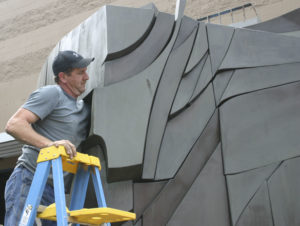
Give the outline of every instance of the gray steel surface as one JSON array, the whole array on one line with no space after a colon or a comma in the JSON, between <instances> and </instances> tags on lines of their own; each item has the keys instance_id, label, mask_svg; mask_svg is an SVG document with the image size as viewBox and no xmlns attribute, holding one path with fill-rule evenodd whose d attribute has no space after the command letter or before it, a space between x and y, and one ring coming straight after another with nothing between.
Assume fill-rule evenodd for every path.
<instances>
[{"instance_id":1,"label":"gray steel surface","mask_svg":"<svg viewBox=\"0 0 300 226\"><path fill-rule=\"evenodd\" d=\"M204 90L208 85L212 78L213 77L211 69L211 61L209 55L207 55L207 56L205 59L205 63L199 77L192 95L189 101L189 102L193 102Z\"/></svg>"},{"instance_id":2,"label":"gray steel surface","mask_svg":"<svg viewBox=\"0 0 300 226\"><path fill-rule=\"evenodd\" d=\"M183 44L192 34L196 29L197 31L198 26L197 22L191 18L184 16L181 21L180 28L180 29L176 38L176 40L173 47L174 50L178 48L179 46L183 45Z\"/></svg>"},{"instance_id":3,"label":"gray steel surface","mask_svg":"<svg viewBox=\"0 0 300 226\"><path fill-rule=\"evenodd\" d=\"M197 34L193 48L191 54L190 58L185 70L185 74L190 72L200 61L203 57L206 52L207 52L208 48L207 35L206 31L206 27L205 23L201 22L199 22L198 25L198 29Z\"/></svg>"},{"instance_id":4,"label":"gray steel surface","mask_svg":"<svg viewBox=\"0 0 300 226\"><path fill-rule=\"evenodd\" d=\"M268 181L268 186L270 194L271 204L273 214L274 222L274 226L285 225L300 225L300 218L299 214L300 208L300 195L299 197L300 183L299 173L300 167L300 158L298 157L283 162L281 166L278 169L271 177Z\"/></svg>"},{"instance_id":5,"label":"gray steel surface","mask_svg":"<svg viewBox=\"0 0 300 226\"><path fill-rule=\"evenodd\" d=\"M293 63L289 64L259 67L255 68L236 69L222 97L221 102L231 97L238 95L255 91L262 89L273 87L289 83L299 81L300 79L299 75L300 67L300 63Z\"/></svg>"},{"instance_id":6,"label":"gray steel surface","mask_svg":"<svg viewBox=\"0 0 300 226\"><path fill-rule=\"evenodd\" d=\"M201 135L194 145L189 155L188 155L180 169L174 178L174 179L169 180L162 190L152 203L146 210L143 215L143 226L161 225L165 225L169 220L173 214L179 204L186 193L190 188L193 182L203 168L220 141L219 132L219 127L218 112L216 111L208 123L206 127Z\"/></svg>"},{"instance_id":7,"label":"gray steel surface","mask_svg":"<svg viewBox=\"0 0 300 226\"><path fill-rule=\"evenodd\" d=\"M222 71L216 74L216 75L213 81L215 96L216 101L217 105L219 104L225 90L227 90L227 87L231 80L233 75L235 72L235 70L230 70L226 71Z\"/></svg>"},{"instance_id":8,"label":"gray steel surface","mask_svg":"<svg viewBox=\"0 0 300 226\"><path fill-rule=\"evenodd\" d=\"M280 161L279 163L275 163L262 167L244 172L238 174L228 175L226 177L227 186L228 190L228 196L230 205L231 221L233 225L235 225L242 212L247 206L258 190L260 186L262 186L265 181L272 175L279 165Z\"/></svg>"},{"instance_id":9,"label":"gray steel surface","mask_svg":"<svg viewBox=\"0 0 300 226\"><path fill-rule=\"evenodd\" d=\"M107 206L113 208L129 211L133 209L133 185L132 181L121 181L113 183L107 183L107 179L106 175L107 175L105 164L105 159L104 154L102 149L99 145L95 145L85 149L84 153L95 156L97 156L100 158L101 168L101 179L104 192L106 199ZM94 190L93 184L91 178L90 178L87 195L85 202L85 208L93 208L98 207L98 205Z\"/></svg>"},{"instance_id":10,"label":"gray steel surface","mask_svg":"<svg viewBox=\"0 0 300 226\"><path fill-rule=\"evenodd\" d=\"M136 214L136 219L138 220L142 215L146 208L148 207L163 188L167 182L168 181L158 181L156 182L151 182L137 183L139 182L134 183L133 187L134 193L134 211Z\"/></svg>"},{"instance_id":11,"label":"gray steel surface","mask_svg":"<svg viewBox=\"0 0 300 226\"><path fill-rule=\"evenodd\" d=\"M149 35L145 39L138 47L128 54L122 57L106 62L104 66L105 85L107 85L121 81L136 75L142 71L150 65L161 53L166 46L169 39L171 37L174 23L174 19L171 15L164 13L158 13L155 23Z\"/></svg>"},{"instance_id":12,"label":"gray steel surface","mask_svg":"<svg viewBox=\"0 0 300 226\"><path fill-rule=\"evenodd\" d=\"M172 226L179 226L186 225L193 226L206 225L204 226L213 225L230 226L230 220L225 179L223 172L222 156L221 149L221 145L220 143L197 177L172 216L167 225Z\"/></svg>"},{"instance_id":13,"label":"gray steel surface","mask_svg":"<svg viewBox=\"0 0 300 226\"><path fill-rule=\"evenodd\" d=\"M299 53L300 49L300 45L299 38L266 32L243 29L236 29L231 42L230 46L224 59L219 69L223 69L242 68L263 66L281 64L297 62L300 62L300 57Z\"/></svg>"},{"instance_id":14,"label":"gray steel surface","mask_svg":"<svg viewBox=\"0 0 300 226\"><path fill-rule=\"evenodd\" d=\"M143 173L143 178L154 178L155 169L160 145L166 124L170 110L171 110L172 103L185 67L186 66L196 33L196 28L183 44L176 49L172 50L169 56L166 64L159 84L157 88L156 94L152 108L151 114L150 116L145 149L144 169L146 169ZM175 28L179 29L179 25L177 23ZM178 32L174 32L175 34ZM172 39L171 42L172 45Z\"/></svg>"},{"instance_id":15,"label":"gray steel surface","mask_svg":"<svg viewBox=\"0 0 300 226\"><path fill-rule=\"evenodd\" d=\"M300 141L298 135L300 132L300 82L297 82L289 84L262 90L233 98L221 105L220 110L220 118L223 150L224 154L224 169L226 174L235 173L247 170L252 169L300 155Z\"/></svg>"},{"instance_id":16,"label":"gray steel surface","mask_svg":"<svg viewBox=\"0 0 300 226\"><path fill-rule=\"evenodd\" d=\"M53 83L52 61L59 50L75 50L85 57L96 57L88 68L89 79L86 90L79 98L86 97L92 104L92 112L90 136L80 149L100 157L102 166L102 179L108 206L137 213L137 221L122 224L127 226L178 225L204 225L267 226L300 225L299 213L300 207L299 192L300 186L299 173L300 139L300 79L300 43L299 38L286 36L299 34L299 9L272 21L255 26L264 29L285 32L285 35L202 23L184 16L185 0L177 0L175 16L159 12L153 4L137 9L114 6L104 6L63 38L51 52L40 74L39 86ZM0 142L0 156L8 157L20 152L20 145L16 141ZM96 205L93 188L89 187L86 205L92 207Z\"/></svg>"},{"instance_id":17,"label":"gray steel surface","mask_svg":"<svg viewBox=\"0 0 300 226\"><path fill-rule=\"evenodd\" d=\"M228 27L219 25L211 24L207 24L206 26L207 28L207 32L209 48L211 60L212 68L212 73L215 74L221 64L224 57L231 43L231 42L235 29L231 27Z\"/></svg>"},{"instance_id":18,"label":"gray steel surface","mask_svg":"<svg viewBox=\"0 0 300 226\"><path fill-rule=\"evenodd\" d=\"M209 85L202 95L186 109L181 113L174 118L168 121L162 143L159 155L155 177L156 180L166 179L173 178L180 167L196 141L202 132L215 110L215 104L213 90L212 85Z\"/></svg>"},{"instance_id":19,"label":"gray steel surface","mask_svg":"<svg viewBox=\"0 0 300 226\"><path fill-rule=\"evenodd\" d=\"M264 182L254 196L250 201L247 206L244 210L237 223L236 226L273 226L272 211L270 205L270 201L269 196L268 187L266 182Z\"/></svg>"},{"instance_id":20,"label":"gray steel surface","mask_svg":"<svg viewBox=\"0 0 300 226\"><path fill-rule=\"evenodd\" d=\"M107 47L107 55L106 59L113 59L121 56L127 54L137 47L137 45L143 41L147 34L152 28L155 17L154 10L152 9L143 9L141 8L137 10L133 8L114 6L107 5L106 8Z\"/></svg>"},{"instance_id":21,"label":"gray steel surface","mask_svg":"<svg viewBox=\"0 0 300 226\"><path fill-rule=\"evenodd\" d=\"M184 108L188 103L192 95L202 70L207 57L203 57L203 59L187 74L183 77L182 78L179 85L172 107L171 111L171 115Z\"/></svg>"},{"instance_id":22,"label":"gray steel surface","mask_svg":"<svg viewBox=\"0 0 300 226\"><path fill-rule=\"evenodd\" d=\"M300 29L300 8L299 8L290 12L270 20L247 27L248 29L259 30L277 33L290 32L295 31L299 31Z\"/></svg>"}]
</instances>

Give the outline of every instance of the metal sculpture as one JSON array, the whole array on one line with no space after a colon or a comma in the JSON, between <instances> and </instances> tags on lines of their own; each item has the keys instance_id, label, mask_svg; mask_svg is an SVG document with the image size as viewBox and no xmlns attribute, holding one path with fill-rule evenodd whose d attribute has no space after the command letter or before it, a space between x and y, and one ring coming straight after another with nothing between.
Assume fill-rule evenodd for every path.
<instances>
[{"instance_id":1,"label":"metal sculpture","mask_svg":"<svg viewBox=\"0 0 300 226\"><path fill-rule=\"evenodd\" d=\"M86 91L81 97L91 102L92 114L90 136L82 148L90 154L95 154L101 157L106 173L104 186L109 207L136 211L138 220L130 225L234 225L238 226L299 225L300 197L298 193L300 186L299 172L300 152L300 39L267 32L201 23L183 15L185 1L177 1L175 17L158 11L153 4L137 9L113 6L105 6L64 37L51 52L41 72L39 86L55 83L51 67L53 59L59 50L73 49L84 56L96 57L95 63L89 67L90 79ZM93 204L92 194L86 202L87 207Z\"/></svg>"}]
</instances>

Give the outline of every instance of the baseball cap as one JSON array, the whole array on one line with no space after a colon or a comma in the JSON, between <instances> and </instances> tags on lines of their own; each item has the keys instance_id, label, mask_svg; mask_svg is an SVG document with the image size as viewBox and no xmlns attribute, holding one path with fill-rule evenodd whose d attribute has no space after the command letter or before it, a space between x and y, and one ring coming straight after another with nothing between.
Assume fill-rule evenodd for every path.
<instances>
[{"instance_id":1,"label":"baseball cap","mask_svg":"<svg viewBox=\"0 0 300 226\"><path fill-rule=\"evenodd\" d=\"M68 50L66 51L59 51L58 55L56 56L52 65L52 67L53 71L56 76L60 73L58 72L64 72L70 69L75 68L83 68L88 66L94 59L95 58L83 58L81 55L74 51Z\"/></svg>"}]
</instances>

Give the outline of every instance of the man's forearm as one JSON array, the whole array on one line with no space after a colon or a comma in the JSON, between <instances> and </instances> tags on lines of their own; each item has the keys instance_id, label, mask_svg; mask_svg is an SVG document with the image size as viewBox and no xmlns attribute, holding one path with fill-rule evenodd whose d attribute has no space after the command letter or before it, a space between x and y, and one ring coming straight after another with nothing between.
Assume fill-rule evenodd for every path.
<instances>
[{"instance_id":1,"label":"man's forearm","mask_svg":"<svg viewBox=\"0 0 300 226\"><path fill-rule=\"evenodd\" d=\"M43 148L48 146L51 145L52 141L45 137L39 134L32 128L30 124L25 121L20 120L16 119L13 119L8 123L5 129L8 134L9 134L18 140L19 140L27 144L34 146L38 148Z\"/></svg>"}]
</instances>

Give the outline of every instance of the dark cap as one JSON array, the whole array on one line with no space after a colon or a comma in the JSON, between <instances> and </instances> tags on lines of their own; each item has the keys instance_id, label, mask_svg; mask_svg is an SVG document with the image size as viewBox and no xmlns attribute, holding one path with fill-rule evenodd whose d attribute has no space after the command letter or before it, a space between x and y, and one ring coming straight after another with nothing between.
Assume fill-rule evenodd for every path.
<instances>
[{"instance_id":1,"label":"dark cap","mask_svg":"<svg viewBox=\"0 0 300 226\"><path fill-rule=\"evenodd\" d=\"M52 65L52 67L53 71L56 76L60 73L58 72L65 72L69 70L69 69L78 68L84 68L88 66L94 59L95 58L84 58L76 52L68 50L69 51L60 51L57 56L56 56Z\"/></svg>"}]
</instances>

